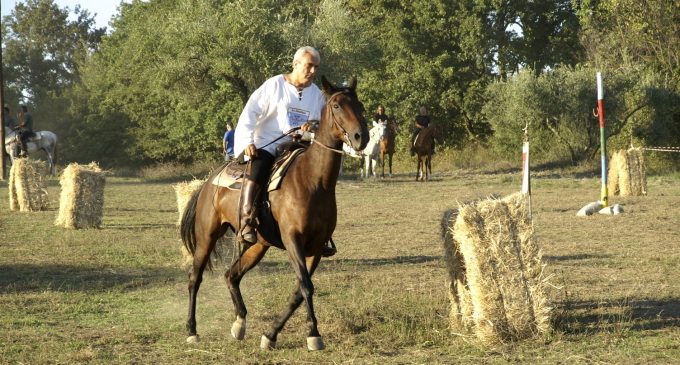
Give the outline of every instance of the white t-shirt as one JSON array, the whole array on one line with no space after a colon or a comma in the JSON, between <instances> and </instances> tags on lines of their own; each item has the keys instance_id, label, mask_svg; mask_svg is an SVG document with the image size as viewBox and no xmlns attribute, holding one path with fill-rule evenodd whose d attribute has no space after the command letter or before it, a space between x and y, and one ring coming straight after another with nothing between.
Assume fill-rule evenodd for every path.
<instances>
[{"instance_id":1,"label":"white t-shirt","mask_svg":"<svg viewBox=\"0 0 680 365\"><path fill-rule=\"evenodd\" d=\"M257 148L261 148L295 127L299 127L309 120L320 120L322 108L325 104L325 97L319 88L314 83L303 89L300 96L295 86L287 82L282 74L267 80L251 95L240 116L235 130L234 145L234 155L238 157L248 145L254 143ZM274 156L275 154L276 146L284 142L290 141L291 137L287 136L263 148Z\"/></svg>"}]
</instances>

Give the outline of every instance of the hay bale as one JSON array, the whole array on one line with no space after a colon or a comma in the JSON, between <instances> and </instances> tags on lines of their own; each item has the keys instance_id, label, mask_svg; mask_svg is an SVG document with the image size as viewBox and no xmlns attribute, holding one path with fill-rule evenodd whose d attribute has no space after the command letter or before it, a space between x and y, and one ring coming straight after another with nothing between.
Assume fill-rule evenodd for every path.
<instances>
[{"instance_id":1,"label":"hay bale","mask_svg":"<svg viewBox=\"0 0 680 365\"><path fill-rule=\"evenodd\" d=\"M640 148L631 148L626 151L626 155L629 168L628 170L630 174L630 194L633 196L641 196L647 194L647 190L646 171L644 161L644 151Z\"/></svg>"},{"instance_id":2,"label":"hay bale","mask_svg":"<svg viewBox=\"0 0 680 365\"><path fill-rule=\"evenodd\" d=\"M176 194L177 208L179 216L176 224L179 228L182 218L185 209L194 192L201 188L206 180L193 179L192 181L179 183L173 186ZM190 268L193 261L193 256L186 248L184 244L180 244L180 251L181 255L180 266L182 269L186 269Z\"/></svg>"},{"instance_id":3,"label":"hay bale","mask_svg":"<svg viewBox=\"0 0 680 365\"><path fill-rule=\"evenodd\" d=\"M45 162L28 158L15 159L10 171L10 209L14 210L18 207L19 211L23 212L45 210L48 206L48 195L46 183L43 179L43 173L48 168ZM12 201L16 198L14 205Z\"/></svg>"},{"instance_id":4,"label":"hay bale","mask_svg":"<svg viewBox=\"0 0 680 365\"><path fill-rule=\"evenodd\" d=\"M55 221L55 225L76 229L89 228L99 228L102 222L104 199L105 173L101 170L96 162L93 162L88 165L80 165L76 163L69 164L63 171L60 180L61 189L59 213Z\"/></svg>"},{"instance_id":5,"label":"hay bale","mask_svg":"<svg viewBox=\"0 0 680 365\"><path fill-rule=\"evenodd\" d=\"M449 316L450 327L458 331L469 331L473 329L472 315L473 309L466 277L464 260L460 251L457 246L453 237L453 231L451 228L454 224L458 215L458 210L450 210L445 213L441 223L442 235L444 238L444 258L448 268L448 278L447 282L448 294L451 305Z\"/></svg>"},{"instance_id":6,"label":"hay bale","mask_svg":"<svg viewBox=\"0 0 680 365\"><path fill-rule=\"evenodd\" d=\"M639 196L647 194L646 172L645 170L643 150L640 148L629 148L631 149L618 151L613 154L609 164L608 181L608 190L611 195L630 196Z\"/></svg>"},{"instance_id":7,"label":"hay bale","mask_svg":"<svg viewBox=\"0 0 680 365\"><path fill-rule=\"evenodd\" d=\"M453 328L462 327L474 331L479 340L487 344L496 344L528 338L548 333L550 329L549 321L550 309L544 290L543 267L540 250L534 236L533 225L528 212L525 199L518 193L502 199L489 199L476 203L461 206L454 223L452 212L445 216L442 225L448 223L448 230L444 236L445 256L448 265L452 305L451 322L459 321Z\"/></svg>"},{"instance_id":8,"label":"hay bale","mask_svg":"<svg viewBox=\"0 0 680 365\"><path fill-rule=\"evenodd\" d=\"M608 166L608 176L607 185L608 193L613 196L620 194L619 181L619 173L622 169L621 165L625 165L625 155L623 150L620 150L613 153Z\"/></svg>"},{"instance_id":9,"label":"hay bale","mask_svg":"<svg viewBox=\"0 0 680 365\"><path fill-rule=\"evenodd\" d=\"M206 180L195 179L188 182L182 182L177 184L173 186L176 194L177 208L179 215L178 220L176 224L180 226L185 207L191 198L194 192L198 190L203 184Z\"/></svg>"},{"instance_id":10,"label":"hay bale","mask_svg":"<svg viewBox=\"0 0 680 365\"><path fill-rule=\"evenodd\" d=\"M9 203L10 209L11 211L15 211L19 209L18 199L17 196L15 188L14 175L14 169L13 167L10 169L8 185L9 192Z\"/></svg>"}]
</instances>

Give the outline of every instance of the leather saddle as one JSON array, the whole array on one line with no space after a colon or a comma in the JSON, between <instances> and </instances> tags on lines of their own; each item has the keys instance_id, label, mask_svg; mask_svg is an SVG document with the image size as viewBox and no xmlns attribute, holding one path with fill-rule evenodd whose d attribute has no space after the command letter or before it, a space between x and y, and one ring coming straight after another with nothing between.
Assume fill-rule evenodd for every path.
<instances>
[{"instance_id":1,"label":"leather saddle","mask_svg":"<svg viewBox=\"0 0 680 365\"><path fill-rule=\"evenodd\" d=\"M286 144L282 146L281 151L277 151L277 157L273 165L266 192L270 192L278 189L290 165L300 154L306 150L306 146L296 143L292 145ZM211 184L228 188L232 190L240 190L242 185L244 175L247 163L237 160L232 160L224 165L221 172L214 177Z\"/></svg>"}]
</instances>

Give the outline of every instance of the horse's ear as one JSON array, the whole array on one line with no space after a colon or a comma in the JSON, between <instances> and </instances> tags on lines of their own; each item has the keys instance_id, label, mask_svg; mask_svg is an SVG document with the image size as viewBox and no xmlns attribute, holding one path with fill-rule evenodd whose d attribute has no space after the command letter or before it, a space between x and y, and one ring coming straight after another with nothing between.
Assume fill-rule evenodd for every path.
<instances>
[{"instance_id":1,"label":"horse's ear","mask_svg":"<svg viewBox=\"0 0 680 365\"><path fill-rule=\"evenodd\" d=\"M355 90L356 89L357 81L356 77L352 77L351 81L350 79L349 87L353 90Z\"/></svg>"},{"instance_id":2,"label":"horse's ear","mask_svg":"<svg viewBox=\"0 0 680 365\"><path fill-rule=\"evenodd\" d=\"M322 88L325 94L328 95L332 95L333 93L334 88L332 84L327 80L325 76L322 76L321 79L322 84Z\"/></svg>"}]
</instances>

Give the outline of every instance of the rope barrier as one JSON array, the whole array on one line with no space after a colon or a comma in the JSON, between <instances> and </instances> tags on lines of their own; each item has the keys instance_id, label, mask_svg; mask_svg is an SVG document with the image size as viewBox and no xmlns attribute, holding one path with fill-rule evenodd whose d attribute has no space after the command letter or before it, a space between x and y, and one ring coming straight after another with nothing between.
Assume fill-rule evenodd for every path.
<instances>
[{"instance_id":1,"label":"rope barrier","mask_svg":"<svg viewBox=\"0 0 680 365\"><path fill-rule=\"evenodd\" d=\"M669 152L680 152L680 147L642 147L643 150L650 151Z\"/></svg>"}]
</instances>

